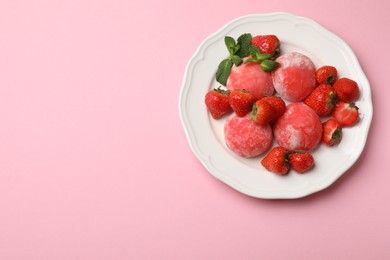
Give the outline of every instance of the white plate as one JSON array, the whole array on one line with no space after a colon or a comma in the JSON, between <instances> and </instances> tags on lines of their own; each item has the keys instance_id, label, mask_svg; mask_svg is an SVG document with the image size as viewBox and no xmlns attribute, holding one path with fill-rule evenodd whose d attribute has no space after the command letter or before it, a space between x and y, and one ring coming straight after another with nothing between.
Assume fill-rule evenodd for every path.
<instances>
[{"instance_id":1,"label":"white plate","mask_svg":"<svg viewBox=\"0 0 390 260\"><path fill-rule=\"evenodd\" d=\"M228 185L241 192L250 196L261 198L299 198L321 190L329 186L355 163L364 149L373 114L370 85L356 57L350 47L340 38L310 19L286 13L269 13L244 16L232 21L206 39L200 46L189 62L186 69L179 98L179 107L181 120L190 145L195 155L211 174ZM230 151L225 144L223 134L223 127L226 117L219 120L214 120L210 117L204 104L204 95L211 89L219 86L215 79L215 73L220 61L228 56L227 50L224 44L224 37L228 35L237 39L242 33L251 33L252 36L262 34L276 34L281 41L282 54L294 51L300 52L310 57L316 66L331 65L335 66L338 70L340 77L349 77L357 82L361 90L361 97L356 103L359 108L361 120L353 127L343 129L344 136L342 142L336 147L331 148L322 145L312 153L315 159L315 167L309 172L305 174L298 174L291 170L287 176L278 176L267 171L259 164L262 156L250 159L243 158Z\"/></svg>"}]
</instances>

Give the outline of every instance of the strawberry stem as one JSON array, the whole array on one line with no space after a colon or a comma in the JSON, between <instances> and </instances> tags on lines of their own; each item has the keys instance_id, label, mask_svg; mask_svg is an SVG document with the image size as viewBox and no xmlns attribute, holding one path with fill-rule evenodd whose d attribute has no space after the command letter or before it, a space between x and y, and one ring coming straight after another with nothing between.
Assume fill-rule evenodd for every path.
<instances>
[{"instance_id":1,"label":"strawberry stem","mask_svg":"<svg viewBox=\"0 0 390 260\"><path fill-rule=\"evenodd\" d=\"M214 92L215 91L224 95L229 95L230 93L230 91L228 90L222 89L222 88L220 85L218 88L214 88Z\"/></svg>"},{"instance_id":2,"label":"strawberry stem","mask_svg":"<svg viewBox=\"0 0 390 260\"><path fill-rule=\"evenodd\" d=\"M252 120L256 120L257 115L258 111L258 107L255 102L252 107L252 111L251 112L250 117Z\"/></svg>"},{"instance_id":3,"label":"strawberry stem","mask_svg":"<svg viewBox=\"0 0 390 260\"><path fill-rule=\"evenodd\" d=\"M333 133L331 139L329 143L331 145L333 145L340 142L342 135L342 128L337 128Z\"/></svg>"},{"instance_id":4,"label":"strawberry stem","mask_svg":"<svg viewBox=\"0 0 390 260\"><path fill-rule=\"evenodd\" d=\"M325 83L330 84L328 85L333 85L336 80L336 79L335 75L332 74L330 75L326 78Z\"/></svg>"}]
</instances>

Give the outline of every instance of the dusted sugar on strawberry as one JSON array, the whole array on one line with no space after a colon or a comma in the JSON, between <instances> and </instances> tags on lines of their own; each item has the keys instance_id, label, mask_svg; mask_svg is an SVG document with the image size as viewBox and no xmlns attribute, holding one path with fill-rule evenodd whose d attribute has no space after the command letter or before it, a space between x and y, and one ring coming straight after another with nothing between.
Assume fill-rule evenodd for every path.
<instances>
[{"instance_id":1,"label":"dusted sugar on strawberry","mask_svg":"<svg viewBox=\"0 0 390 260\"><path fill-rule=\"evenodd\" d=\"M265 125L261 125L257 124L251 119L248 116L244 117L239 117L234 114L229 117L224 126L224 135L226 144L232 151L241 156L246 157L254 157L262 154L270 148L273 139L271 126L269 124Z\"/></svg>"},{"instance_id":2,"label":"dusted sugar on strawberry","mask_svg":"<svg viewBox=\"0 0 390 260\"><path fill-rule=\"evenodd\" d=\"M275 90L279 93L281 97L289 101L293 102L297 102L302 101L315 89L316 85L316 77L315 75L316 71L315 66L310 58L300 53L296 52L292 52L281 56L275 60L280 63L279 67L272 73L272 78Z\"/></svg>"},{"instance_id":3,"label":"dusted sugar on strawberry","mask_svg":"<svg viewBox=\"0 0 390 260\"><path fill-rule=\"evenodd\" d=\"M244 89L250 92L258 99L264 96L268 96L274 94L275 90L273 85L272 78L271 74L262 70L258 62L252 62L247 64L243 63L238 67L233 64L230 74L228 78L226 87L231 91L238 89Z\"/></svg>"},{"instance_id":4,"label":"dusted sugar on strawberry","mask_svg":"<svg viewBox=\"0 0 390 260\"><path fill-rule=\"evenodd\" d=\"M322 124L318 115L308 106L302 103L292 103L287 105L285 113L278 119L273 128L273 132L275 139L279 145L291 151L309 151L314 149L319 143L322 137Z\"/></svg>"}]
</instances>

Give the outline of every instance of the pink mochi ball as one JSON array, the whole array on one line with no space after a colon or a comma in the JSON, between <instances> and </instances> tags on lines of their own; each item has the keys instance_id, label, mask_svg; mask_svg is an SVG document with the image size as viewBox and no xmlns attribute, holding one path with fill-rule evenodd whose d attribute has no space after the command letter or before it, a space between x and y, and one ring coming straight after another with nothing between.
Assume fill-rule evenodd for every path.
<instances>
[{"instance_id":1,"label":"pink mochi ball","mask_svg":"<svg viewBox=\"0 0 390 260\"><path fill-rule=\"evenodd\" d=\"M316 112L306 105L302 103L292 103L286 106L286 111L276 122L273 127L273 132L275 139L279 145L291 151L309 151L314 149L319 143L322 137L322 124L320 119Z\"/></svg>"},{"instance_id":2,"label":"pink mochi ball","mask_svg":"<svg viewBox=\"0 0 390 260\"><path fill-rule=\"evenodd\" d=\"M239 117L234 114L229 117L224 126L224 135L226 144L232 151L241 156L246 157L254 157L263 154L271 145L273 138L272 132L272 128L269 124L265 125L260 125L255 123L249 116L243 117Z\"/></svg>"},{"instance_id":3,"label":"pink mochi ball","mask_svg":"<svg viewBox=\"0 0 390 260\"><path fill-rule=\"evenodd\" d=\"M281 97L291 102L297 102L302 101L314 90L316 86L316 82L315 73L316 71L315 66L310 58L300 53L296 52L292 52L281 56L275 60L280 63L279 67L274 71L272 73L272 78L274 87L277 93L279 93Z\"/></svg>"},{"instance_id":4,"label":"pink mochi ball","mask_svg":"<svg viewBox=\"0 0 390 260\"><path fill-rule=\"evenodd\" d=\"M261 69L260 64L255 62L247 63L247 64L243 63L238 67L234 65L231 70L226 86L230 91L237 89L244 89L250 92L258 99L264 96L273 95L275 91L273 84L272 79L271 73L265 72Z\"/></svg>"}]
</instances>

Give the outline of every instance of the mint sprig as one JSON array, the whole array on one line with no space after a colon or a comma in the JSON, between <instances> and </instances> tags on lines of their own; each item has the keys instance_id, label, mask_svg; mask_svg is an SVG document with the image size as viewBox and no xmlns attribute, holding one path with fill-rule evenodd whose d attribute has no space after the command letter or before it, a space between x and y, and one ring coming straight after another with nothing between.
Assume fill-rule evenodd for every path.
<instances>
[{"instance_id":1,"label":"mint sprig","mask_svg":"<svg viewBox=\"0 0 390 260\"><path fill-rule=\"evenodd\" d=\"M247 33L243 33L237 40L237 42L240 47L238 51L236 53L239 57L243 58L249 55L249 49L252 44L251 45L252 38L251 34Z\"/></svg>"},{"instance_id":2,"label":"mint sprig","mask_svg":"<svg viewBox=\"0 0 390 260\"><path fill-rule=\"evenodd\" d=\"M229 59L224 59L219 65L216 74L216 81L225 86L231 70L233 63L232 59L228 58Z\"/></svg>"},{"instance_id":3,"label":"mint sprig","mask_svg":"<svg viewBox=\"0 0 390 260\"><path fill-rule=\"evenodd\" d=\"M263 71L267 72L271 72L276 69L279 65L279 63L272 60L267 59L262 61L261 60L260 66Z\"/></svg>"},{"instance_id":4,"label":"mint sprig","mask_svg":"<svg viewBox=\"0 0 390 260\"><path fill-rule=\"evenodd\" d=\"M249 51L251 44L252 37L249 33L245 33L238 38L237 41L233 38L229 36L225 36L224 41L226 46L229 53L229 57L221 61L218 67L216 74L216 81L225 86L227 82L233 64L237 66L241 65L243 61L242 58L246 57L249 53Z\"/></svg>"},{"instance_id":5,"label":"mint sprig","mask_svg":"<svg viewBox=\"0 0 390 260\"><path fill-rule=\"evenodd\" d=\"M245 63L255 62L259 63L262 70L266 72L271 72L276 69L279 65L279 63L270 59L274 55L270 54L263 54L257 46L251 45L249 48L249 50L251 57L246 60Z\"/></svg>"}]
</instances>

